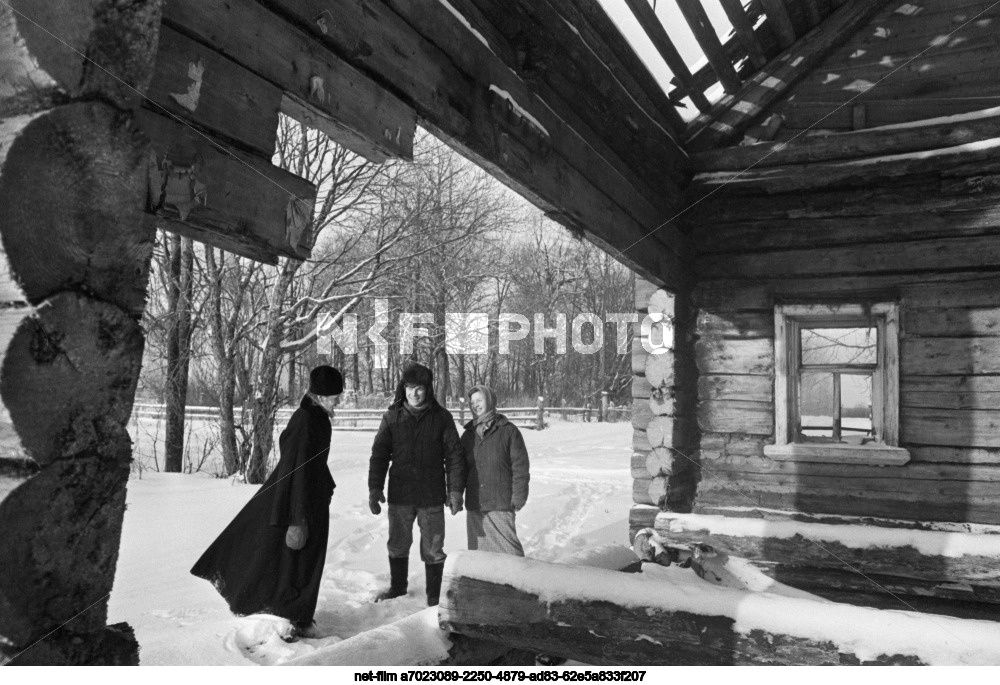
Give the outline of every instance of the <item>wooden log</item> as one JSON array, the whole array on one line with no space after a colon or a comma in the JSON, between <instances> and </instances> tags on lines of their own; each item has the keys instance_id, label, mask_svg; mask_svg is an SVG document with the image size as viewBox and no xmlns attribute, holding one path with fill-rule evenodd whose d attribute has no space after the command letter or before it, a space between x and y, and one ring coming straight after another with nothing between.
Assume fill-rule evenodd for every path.
<instances>
[{"instance_id":1,"label":"wooden log","mask_svg":"<svg viewBox=\"0 0 1000 685\"><path fill-rule=\"evenodd\" d=\"M191 122L240 145L267 159L274 154L279 111L282 103L282 90L211 49L163 25L161 29L154 75L147 92L150 108L161 116L165 110L172 118Z\"/></svg>"},{"instance_id":2,"label":"wooden log","mask_svg":"<svg viewBox=\"0 0 1000 685\"><path fill-rule=\"evenodd\" d=\"M686 94L700 111L706 111L710 109L710 105L703 93L694 82L691 73L684 60L671 41L659 19L650 5L644 0L626 0L629 8L652 43L669 68L671 72L681 83Z\"/></svg>"},{"instance_id":3,"label":"wooden log","mask_svg":"<svg viewBox=\"0 0 1000 685\"><path fill-rule=\"evenodd\" d=\"M964 337L995 336L1000 335L1000 308L995 307L981 308L924 309L908 308L904 313L904 329L910 335L921 337Z\"/></svg>"},{"instance_id":4,"label":"wooden log","mask_svg":"<svg viewBox=\"0 0 1000 685\"><path fill-rule=\"evenodd\" d=\"M928 377L914 376L902 378L900 386L900 402L903 407L955 410L966 410L993 409L1000 406L1000 376L956 376Z\"/></svg>"},{"instance_id":5,"label":"wooden log","mask_svg":"<svg viewBox=\"0 0 1000 685\"><path fill-rule=\"evenodd\" d=\"M664 351L656 354L647 354L643 369L646 379L653 388L665 388L674 384L674 373L675 357L673 353Z\"/></svg>"},{"instance_id":6,"label":"wooden log","mask_svg":"<svg viewBox=\"0 0 1000 685\"><path fill-rule=\"evenodd\" d=\"M633 375L631 397L635 400L647 400L651 397L652 387L645 376L637 375Z\"/></svg>"},{"instance_id":7,"label":"wooden log","mask_svg":"<svg viewBox=\"0 0 1000 685\"><path fill-rule=\"evenodd\" d=\"M877 181L884 181L922 174L946 173L953 168L991 161L995 157L996 149L1000 147L1000 138L995 138L943 148L883 156L769 167L758 170L725 171L696 174L686 192L699 196L711 194L718 195L778 194L823 189L865 187ZM962 175L973 175L975 169L963 170Z\"/></svg>"},{"instance_id":8,"label":"wooden log","mask_svg":"<svg viewBox=\"0 0 1000 685\"><path fill-rule=\"evenodd\" d=\"M1000 464L1000 449L937 446L908 445L911 456L911 462L930 462L937 463L941 462L966 465L967 464Z\"/></svg>"},{"instance_id":9,"label":"wooden log","mask_svg":"<svg viewBox=\"0 0 1000 685\"><path fill-rule=\"evenodd\" d=\"M834 642L813 640L781 634L766 617L810 612L814 600L763 595L711 585L675 587L671 584L651 584L634 575L580 567L561 567L528 559L504 558L502 565L494 562L483 553L458 553L446 564L439 615L441 628L478 638L495 640L596 665L629 664L712 665L733 664L820 664L858 663L870 657L840 654ZM870 663L920 663L914 655L886 655L894 649L881 646L880 637L892 634L889 623L896 615L858 607L839 607L849 624L866 626L865 650L883 654ZM722 609L721 615L705 615L705 603L722 595L727 599L713 605L723 607L742 605L742 597L761 609L740 614L741 629L735 630L735 609ZM581 595L565 598L565 587L589 589ZM645 597L644 606L636 607L621 598ZM953 647L964 655L961 639ZM546 598L559 595L563 601L550 601ZM511 586L514 577L525 580Z\"/></svg>"},{"instance_id":10,"label":"wooden log","mask_svg":"<svg viewBox=\"0 0 1000 685\"><path fill-rule=\"evenodd\" d=\"M788 49L796 42L797 36L787 9L782 0L761 0L766 15L778 37L779 43L782 49Z\"/></svg>"},{"instance_id":11,"label":"wooden log","mask_svg":"<svg viewBox=\"0 0 1000 685\"><path fill-rule=\"evenodd\" d=\"M701 340L696 343L695 348L698 370L704 374L737 374L770 376L774 367L774 354L772 341L768 339L751 339L747 340Z\"/></svg>"},{"instance_id":12,"label":"wooden log","mask_svg":"<svg viewBox=\"0 0 1000 685\"><path fill-rule=\"evenodd\" d=\"M901 367L901 376L918 375L922 376L935 375L975 375L1000 373L1000 357L996 357L1000 349L1000 339L989 337L982 338L905 338L902 342Z\"/></svg>"},{"instance_id":13,"label":"wooden log","mask_svg":"<svg viewBox=\"0 0 1000 685\"><path fill-rule=\"evenodd\" d=\"M738 91L742 83L732 63L727 56L715 30L702 4L697 0L678 0L677 4L687 23L718 78L727 93L734 93Z\"/></svg>"},{"instance_id":14,"label":"wooden log","mask_svg":"<svg viewBox=\"0 0 1000 685\"><path fill-rule=\"evenodd\" d=\"M646 435L649 443L652 448L663 447L671 447L674 443L674 419L669 416L656 415L652 417L646 426Z\"/></svg>"},{"instance_id":15,"label":"wooden log","mask_svg":"<svg viewBox=\"0 0 1000 685\"><path fill-rule=\"evenodd\" d=\"M645 430L634 429L633 432L632 446L635 451L647 451L653 447L650 444Z\"/></svg>"},{"instance_id":16,"label":"wooden log","mask_svg":"<svg viewBox=\"0 0 1000 685\"><path fill-rule=\"evenodd\" d=\"M701 400L698 409L698 426L703 431L722 433L738 433L768 436L773 434L775 429L773 404L767 402L735 400L727 401Z\"/></svg>"},{"instance_id":17,"label":"wooden log","mask_svg":"<svg viewBox=\"0 0 1000 685\"><path fill-rule=\"evenodd\" d=\"M163 17L166 24L200 40L290 95L281 105L284 113L326 133L339 143L377 163L392 158L412 159L416 117L413 108L324 47L317 41L252 0L170 0L164 4Z\"/></svg>"},{"instance_id":18,"label":"wooden log","mask_svg":"<svg viewBox=\"0 0 1000 685\"><path fill-rule=\"evenodd\" d=\"M629 514L630 542L638 530L653 527L656 517L660 511L659 507L648 505L634 504L630 507Z\"/></svg>"},{"instance_id":19,"label":"wooden log","mask_svg":"<svg viewBox=\"0 0 1000 685\"><path fill-rule=\"evenodd\" d=\"M744 339L774 337L774 316L771 310L743 312L716 312L701 310L698 315L697 328L699 335L703 338L731 338Z\"/></svg>"},{"instance_id":20,"label":"wooden log","mask_svg":"<svg viewBox=\"0 0 1000 685\"><path fill-rule=\"evenodd\" d=\"M314 238L310 227L316 190L312 184L261 159L225 147L182 125L143 109L138 115L139 125L149 137L156 159L151 165L149 187L153 211L169 220L168 228L193 238L263 262L276 263L279 255L301 260L309 256Z\"/></svg>"},{"instance_id":21,"label":"wooden log","mask_svg":"<svg viewBox=\"0 0 1000 685\"><path fill-rule=\"evenodd\" d=\"M647 280L641 277L636 277L634 289L634 304L636 309L641 313L647 313L649 301L653 294L662 288L656 283Z\"/></svg>"},{"instance_id":22,"label":"wooden log","mask_svg":"<svg viewBox=\"0 0 1000 685\"><path fill-rule=\"evenodd\" d=\"M956 583L970 583L1000 589L1000 571L997 567L997 558L1000 554L1000 537L965 534L869 527L861 528L867 543L859 547L844 542L845 526L815 523L761 521L756 526L743 523L738 528L714 517L662 513L656 519L655 530L672 543L691 544L708 544L717 550L733 556L762 561L775 561L792 566L838 569ZM957 545L962 551L954 554ZM947 546L949 553L941 553Z\"/></svg>"},{"instance_id":23,"label":"wooden log","mask_svg":"<svg viewBox=\"0 0 1000 685\"><path fill-rule=\"evenodd\" d=\"M901 410L901 423L902 427L901 440L906 443L963 447L1000 447L1000 410L949 410L914 408L907 407Z\"/></svg>"},{"instance_id":24,"label":"wooden log","mask_svg":"<svg viewBox=\"0 0 1000 685\"><path fill-rule=\"evenodd\" d=\"M663 289L657 288L649 297L648 303L645 310L651 315L659 315L672 318L674 316L675 302L675 296Z\"/></svg>"},{"instance_id":25,"label":"wooden log","mask_svg":"<svg viewBox=\"0 0 1000 685\"><path fill-rule=\"evenodd\" d=\"M713 107L708 114L696 119L689 128L691 132L687 138L689 150L699 151L721 146L737 139L761 112L769 111L772 105L784 96L796 82L815 68L832 49L849 38L858 28L865 25L886 3L882 0L851 0L828 17L822 25L796 42L795 46L771 62L772 68L758 72L733 98L722 101ZM777 4L781 0L772 0Z\"/></svg>"},{"instance_id":26,"label":"wooden log","mask_svg":"<svg viewBox=\"0 0 1000 685\"><path fill-rule=\"evenodd\" d=\"M664 390L658 389L651 396L648 401L648 405L651 413L655 416L666 416L675 414L675 402L672 387Z\"/></svg>"},{"instance_id":27,"label":"wooden log","mask_svg":"<svg viewBox=\"0 0 1000 685\"><path fill-rule=\"evenodd\" d=\"M706 375L698 378L698 396L701 401L711 400L734 401L752 401L768 403L773 401L774 381L766 376L736 375Z\"/></svg>"},{"instance_id":28,"label":"wooden log","mask_svg":"<svg viewBox=\"0 0 1000 685\"><path fill-rule=\"evenodd\" d=\"M751 22L744 9L741 0L719 0L740 42L746 51L753 66L758 69L762 68L768 61L763 47L758 39Z\"/></svg>"}]
</instances>

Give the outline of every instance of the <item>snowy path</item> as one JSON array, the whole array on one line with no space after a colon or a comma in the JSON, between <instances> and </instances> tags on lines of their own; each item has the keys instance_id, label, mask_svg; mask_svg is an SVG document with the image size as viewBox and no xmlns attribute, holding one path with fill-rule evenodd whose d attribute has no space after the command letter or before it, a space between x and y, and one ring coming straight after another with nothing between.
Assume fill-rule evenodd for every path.
<instances>
[{"instance_id":1,"label":"snowy path","mask_svg":"<svg viewBox=\"0 0 1000 685\"><path fill-rule=\"evenodd\" d=\"M286 624L279 619L234 617L210 584L188 574L192 564L257 489L202 475L165 474L148 471L130 481L118 572L109 605L109 622L127 621L136 629L142 665L218 664L243 665L282 663L425 609L423 567L415 550L411 558L409 595L387 603L373 604L370 598L389 581L386 554L387 523L385 515L373 517L367 509L367 463L374 432L335 432L330 467L338 486L333 500L327 559L316 616L318 637L287 645L278 637ZM518 517L519 532L528 556L551 562L584 548L627 543L631 485L629 462L632 429L629 424L555 424L544 431L523 431L532 464L529 501ZM465 515L446 517L446 551L465 550Z\"/></svg>"}]
</instances>

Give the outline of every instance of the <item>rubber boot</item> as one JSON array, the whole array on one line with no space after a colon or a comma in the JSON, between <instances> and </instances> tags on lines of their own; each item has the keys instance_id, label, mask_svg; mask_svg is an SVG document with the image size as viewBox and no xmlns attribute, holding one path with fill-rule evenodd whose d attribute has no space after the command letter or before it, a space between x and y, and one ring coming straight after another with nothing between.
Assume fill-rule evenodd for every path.
<instances>
[{"instance_id":1,"label":"rubber boot","mask_svg":"<svg viewBox=\"0 0 1000 685\"><path fill-rule=\"evenodd\" d=\"M443 573L443 563L425 564L426 580L426 588L427 602L428 606L434 606L438 605Z\"/></svg>"},{"instance_id":2,"label":"rubber boot","mask_svg":"<svg viewBox=\"0 0 1000 685\"><path fill-rule=\"evenodd\" d=\"M406 595L408 587L408 557L398 558L389 557L390 575L390 587L377 595L374 602L378 602Z\"/></svg>"}]
</instances>

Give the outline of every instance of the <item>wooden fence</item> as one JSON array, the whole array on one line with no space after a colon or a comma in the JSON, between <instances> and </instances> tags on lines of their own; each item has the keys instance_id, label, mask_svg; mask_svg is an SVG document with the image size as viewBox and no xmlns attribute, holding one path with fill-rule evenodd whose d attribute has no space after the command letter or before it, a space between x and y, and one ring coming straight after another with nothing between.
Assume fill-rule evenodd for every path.
<instances>
[{"instance_id":1,"label":"wooden fence","mask_svg":"<svg viewBox=\"0 0 1000 685\"><path fill-rule=\"evenodd\" d=\"M614 422L631 420L631 407L546 407L541 401L537 406L519 407L504 407L497 409L518 427L530 429L543 429L554 418L566 421L605 421ZM336 408L333 424L335 430L375 431L378 427L385 408L367 409ZM164 420L166 415L164 404L136 403L133 407L132 419ZM205 421L218 419L218 408L209 406L187 406L185 413L186 421ZM473 417L464 402L450 409L460 427ZM276 412L277 424L284 425L294 411L294 407L281 407ZM243 410L237 409L235 418L238 424ZM249 419L249 410L245 410L247 419Z\"/></svg>"}]
</instances>

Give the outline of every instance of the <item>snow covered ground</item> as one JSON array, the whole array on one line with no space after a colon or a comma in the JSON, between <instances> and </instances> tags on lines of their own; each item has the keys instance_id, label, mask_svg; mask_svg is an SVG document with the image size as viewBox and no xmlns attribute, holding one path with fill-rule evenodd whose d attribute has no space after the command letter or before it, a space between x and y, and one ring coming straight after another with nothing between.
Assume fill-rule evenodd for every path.
<instances>
[{"instance_id":1,"label":"snow covered ground","mask_svg":"<svg viewBox=\"0 0 1000 685\"><path fill-rule=\"evenodd\" d=\"M337 485L331 508L331 523L326 566L316 616L318 637L289 644L279 638L287 623L279 619L233 617L222 599L208 582L189 575L189 568L258 488L204 474L166 474L144 469L130 480L118 569L109 607L109 622L127 621L136 630L142 665L229 665L280 664L296 658L324 664L321 649L416 613L425 608L423 567L414 549L410 571L409 596L380 604L370 602L376 591L388 584L386 515L372 516L367 507L367 464L374 432L335 431L329 464ZM579 550L610 544L628 545L628 512L631 505L630 453L632 429L630 423L554 423L544 431L523 430L531 461L530 498L518 518L518 531L528 557L551 562ZM447 518L445 551L453 552L466 549L464 512ZM434 634L425 628L409 633Z\"/></svg>"}]
</instances>

